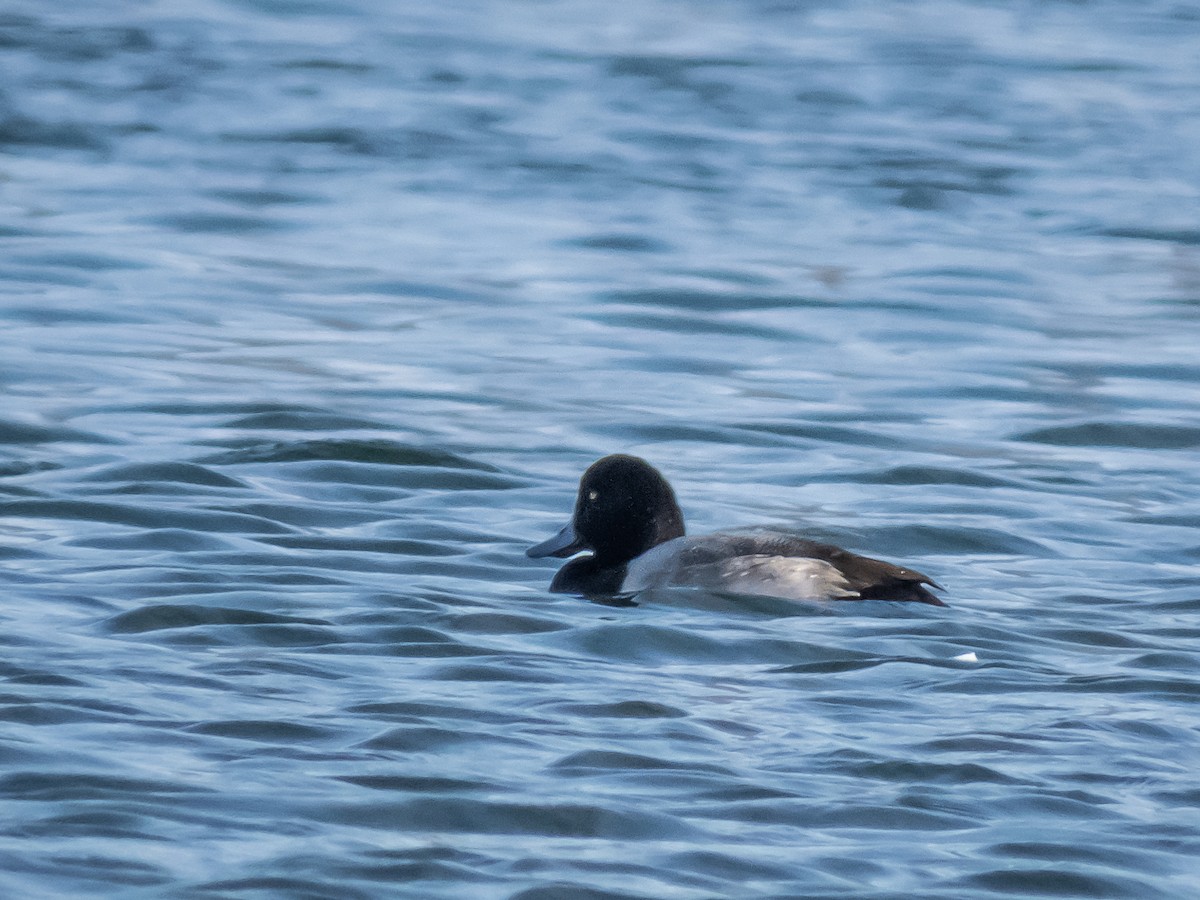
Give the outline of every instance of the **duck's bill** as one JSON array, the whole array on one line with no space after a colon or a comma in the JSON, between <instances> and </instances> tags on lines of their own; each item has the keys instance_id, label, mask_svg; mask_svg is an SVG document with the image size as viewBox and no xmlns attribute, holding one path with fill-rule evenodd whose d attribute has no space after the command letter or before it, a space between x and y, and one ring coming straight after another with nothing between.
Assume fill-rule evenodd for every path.
<instances>
[{"instance_id":1,"label":"duck's bill","mask_svg":"<svg viewBox=\"0 0 1200 900\"><path fill-rule=\"evenodd\" d=\"M572 524L568 523L556 535L545 541L527 549L526 555L531 558L554 557L563 558L568 557L584 549L584 545L577 535Z\"/></svg>"}]
</instances>

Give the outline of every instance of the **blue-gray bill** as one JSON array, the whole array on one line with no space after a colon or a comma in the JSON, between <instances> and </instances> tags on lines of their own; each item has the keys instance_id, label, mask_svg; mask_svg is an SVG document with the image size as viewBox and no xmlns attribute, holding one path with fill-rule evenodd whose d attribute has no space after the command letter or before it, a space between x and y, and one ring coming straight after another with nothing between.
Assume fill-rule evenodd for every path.
<instances>
[{"instance_id":1,"label":"blue-gray bill","mask_svg":"<svg viewBox=\"0 0 1200 900\"><path fill-rule=\"evenodd\" d=\"M531 558L555 557L562 558L571 556L586 548L576 533L572 522L568 522L556 535L526 550L526 555Z\"/></svg>"}]
</instances>

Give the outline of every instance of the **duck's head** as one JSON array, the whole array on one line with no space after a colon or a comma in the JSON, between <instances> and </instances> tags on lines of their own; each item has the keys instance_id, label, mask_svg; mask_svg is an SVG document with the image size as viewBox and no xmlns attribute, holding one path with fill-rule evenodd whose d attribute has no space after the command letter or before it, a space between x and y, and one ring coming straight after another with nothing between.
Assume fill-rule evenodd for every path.
<instances>
[{"instance_id":1,"label":"duck's head","mask_svg":"<svg viewBox=\"0 0 1200 900\"><path fill-rule=\"evenodd\" d=\"M684 534L684 520L671 486L657 470L643 459L625 454L614 454L602 458L591 465L582 476L572 519L557 535L528 549L527 556L535 558L550 556L564 558L584 550L591 550L596 566L617 566L628 562L655 546Z\"/></svg>"}]
</instances>

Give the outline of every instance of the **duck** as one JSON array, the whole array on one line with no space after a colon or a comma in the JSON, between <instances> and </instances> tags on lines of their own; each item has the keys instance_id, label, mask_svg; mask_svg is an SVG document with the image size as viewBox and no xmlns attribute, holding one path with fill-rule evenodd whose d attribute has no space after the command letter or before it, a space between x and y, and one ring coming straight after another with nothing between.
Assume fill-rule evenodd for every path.
<instances>
[{"instance_id":1,"label":"duck","mask_svg":"<svg viewBox=\"0 0 1200 900\"><path fill-rule=\"evenodd\" d=\"M946 606L930 589L945 590L931 578L910 568L850 552L843 548L775 530L725 531L699 536L686 535L683 515L671 485L657 469L641 457L618 453L596 460L581 477L572 519L554 536L527 549L528 558L568 558L587 550L590 554L570 559L554 576L549 591L592 597L629 597L653 588L668 586L696 587L730 593L815 601L878 600L917 602L934 606Z\"/></svg>"}]
</instances>

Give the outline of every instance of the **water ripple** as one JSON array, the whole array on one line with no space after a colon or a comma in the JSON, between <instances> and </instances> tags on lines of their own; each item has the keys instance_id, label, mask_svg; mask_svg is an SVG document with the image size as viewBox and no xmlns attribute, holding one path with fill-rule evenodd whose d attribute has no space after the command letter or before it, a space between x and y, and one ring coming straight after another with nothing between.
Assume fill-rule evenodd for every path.
<instances>
[{"instance_id":1,"label":"water ripple","mask_svg":"<svg viewBox=\"0 0 1200 900\"><path fill-rule=\"evenodd\" d=\"M1200 258L1194 214L1199 20L1179 3L1015 4L707 4L698 16L656 0L610 9L576 0L459 6L339 2L141 5L10 1L0 19L3 222L0 226L0 585L0 896L553 898L710 897L1185 897L1195 889L1200 624L1197 340ZM670 475L692 531L769 525L929 571L949 588L945 610L879 601L829 604L666 589L610 604L547 592L557 560L529 561L522 551L569 515L582 468L613 450L643 454Z\"/></svg>"}]
</instances>

